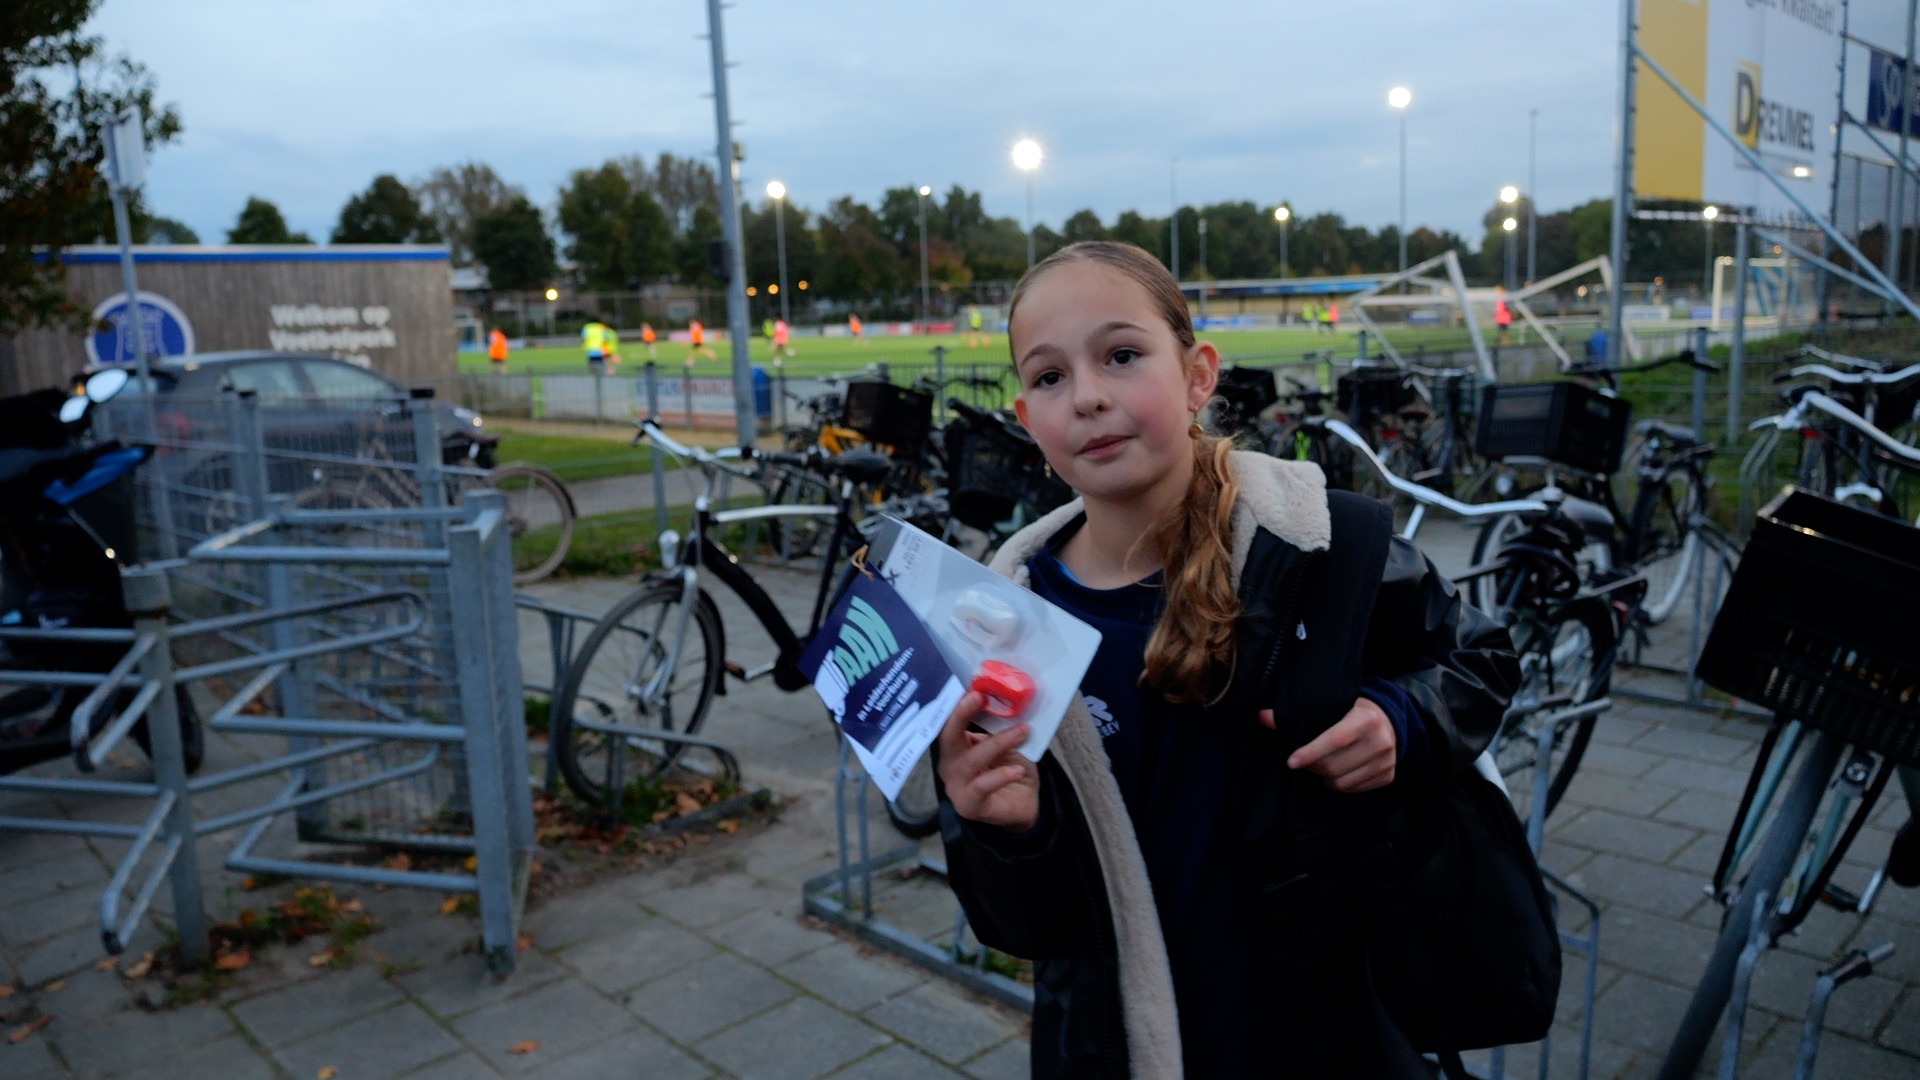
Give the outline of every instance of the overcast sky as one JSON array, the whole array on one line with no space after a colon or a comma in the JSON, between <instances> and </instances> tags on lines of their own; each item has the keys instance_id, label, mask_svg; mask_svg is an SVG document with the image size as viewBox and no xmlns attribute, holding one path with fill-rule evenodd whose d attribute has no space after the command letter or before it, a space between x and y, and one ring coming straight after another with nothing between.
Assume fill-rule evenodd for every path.
<instances>
[{"instance_id":1,"label":"overcast sky","mask_svg":"<svg viewBox=\"0 0 1920 1080\"><path fill-rule=\"evenodd\" d=\"M1619 6L1605 0L1359 0L1196 4L1155 0L972 0L966 3L742 0L725 11L735 135L748 147L742 180L756 202L768 179L783 179L795 204L816 210L843 193L874 203L887 186L959 184L984 193L989 213L1024 218L1026 192L1007 150L1022 135L1040 140L1047 158L1034 180L1035 218L1056 226L1073 211L1168 213L1172 159L1181 203L1290 200L1301 214L1330 209L1375 229L1397 219L1397 117L1385 97L1396 84L1414 92L1407 118L1410 223L1453 229L1477 243L1481 219L1502 183L1527 184L1529 110L1538 109L1537 201L1543 212L1572 206L1610 190ZM151 207L219 243L250 194L278 203L293 227L324 241L346 200L384 171L411 182L434 166L482 160L549 209L568 173L626 153L714 156L715 136L705 4L699 0L274 0L106 0L90 28L150 68L185 132L150 160Z\"/></svg>"}]
</instances>

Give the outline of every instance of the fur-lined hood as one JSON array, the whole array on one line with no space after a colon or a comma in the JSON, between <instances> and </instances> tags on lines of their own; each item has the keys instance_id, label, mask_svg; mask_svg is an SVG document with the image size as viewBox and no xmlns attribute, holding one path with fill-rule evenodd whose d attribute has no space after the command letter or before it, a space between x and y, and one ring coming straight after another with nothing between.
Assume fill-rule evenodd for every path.
<instances>
[{"instance_id":1,"label":"fur-lined hood","mask_svg":"<svg viewBox=\"0 0 1920 1080\"><path fill-rule=\"evenodd\" d=\"M1182 1072L1182 1052L1169 963L1140 847L1095 726L1077 695L1049 748L1070 781L1085 812L1109 897L1119 958L1123 1017L1132 1074L1144 1078L1178 1078ZM1318 466L1247 452L1233 452L1229 464L1239 490L1233 517L1233 581L1236 589L1257 529L1263 529L1300 550L1326 550L1332 534L1324 477ZM1077 498L1019 532L1002 547L991 564L995 571L1024 586L1028 584L1027 560L1084 509Z\"/></svg>"}]
</instances>

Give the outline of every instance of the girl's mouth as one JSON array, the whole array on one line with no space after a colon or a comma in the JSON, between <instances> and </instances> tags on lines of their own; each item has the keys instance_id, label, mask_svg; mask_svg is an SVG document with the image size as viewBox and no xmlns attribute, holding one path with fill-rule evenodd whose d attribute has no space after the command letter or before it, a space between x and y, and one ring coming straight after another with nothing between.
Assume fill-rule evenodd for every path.
<instances>
[{"instance_id":1,"label":"girl's mouth","mask_svg":"<svg viewBox=\"0 0 1920 1080\"><path fill-rule=\"evenodd\" d=\"M1113 456L1127 441L1127 437L1115 435L1097 438L1086 443L1079 452L1079 456L1098 460Z\"/></svg>"}]
</instances>

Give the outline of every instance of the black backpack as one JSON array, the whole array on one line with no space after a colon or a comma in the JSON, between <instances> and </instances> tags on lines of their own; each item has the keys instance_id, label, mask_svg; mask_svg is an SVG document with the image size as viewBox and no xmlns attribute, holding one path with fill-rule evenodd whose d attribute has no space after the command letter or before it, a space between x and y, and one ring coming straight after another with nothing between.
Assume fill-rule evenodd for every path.
<instances>
[{"instance_id":1,"label":"black backpack","mask_svg":"<svg viewBox=\"0 0 1920 1080\"><path fill-rule=\"evenodd\" d=\"M1555 908L1517 816L1504 793L1473 768L1424 783L1400 783L1366 796L1336 796L1352 809L1334 831L1338 844L1321 844L1304 856L1307 876L1337 882L1366 913L1364 934L1369 982L1377 1002L1416 1050L1437 1055L1450 1076L1465 1077L1459 1051L1537 1041L1547 1034L1555 1014L1562 964ZM1315 667L1314 682L1336 688L1346 702L1358 697L1368 622L1391 540L1393 518L1383 503L1342 492L1331 492L1332 543L1318 558L1313 572L1339 584L1349 618L1339 626L1328 625L1333 610L1316 610L1316 636L1336 635L1335 668Z\"/></svg>"}]
</instances>

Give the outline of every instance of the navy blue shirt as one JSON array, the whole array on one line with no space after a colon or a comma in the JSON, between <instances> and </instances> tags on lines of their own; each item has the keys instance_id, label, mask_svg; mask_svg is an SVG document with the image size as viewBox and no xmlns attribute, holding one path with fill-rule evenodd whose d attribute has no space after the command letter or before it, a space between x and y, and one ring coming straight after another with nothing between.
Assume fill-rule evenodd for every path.
<instances>
[{"instance_id":1,"label":"navy blue shirt","mask_svg":"<svg viewBox=\"0 0 1920 1080\"><path fill-rule=\"evenodd\" d=\"M1032 591L1098 629L1102 639L1081 685L1084 702L1097 727L1143 855L1168 952L1181 1030L1185 1074L1198 1077L1233 1076L1270 1072L1280 1064L1268 1059L1266 1010L1274 1006L1276 989L1264 981L1246 942L1263 933L1243 877L1243 862L1226 795L1233 783L1229 733L1201 708L1176 706L1140 684L1146 648L1158 619L1162 599L1159 574L1120 589L1098 590L1080 584L1054 553L1072 530L1027 561ZM1400 688L1383 680L1369 680L1361 692L1379 704L1395 725L1403 766L1425 755L1425 733L1412 702Z\"/></svg>"}]
</instances>

